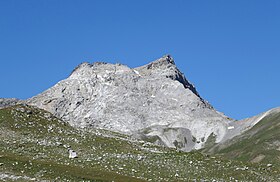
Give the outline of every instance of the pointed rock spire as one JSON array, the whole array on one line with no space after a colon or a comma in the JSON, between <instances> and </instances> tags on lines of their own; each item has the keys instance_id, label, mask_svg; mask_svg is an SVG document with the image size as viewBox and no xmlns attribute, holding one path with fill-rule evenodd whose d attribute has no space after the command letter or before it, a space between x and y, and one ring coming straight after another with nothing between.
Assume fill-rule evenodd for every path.
<instances>
[{"instance_id":1,"label":"pointed rock spire","mask_svg":"<svg viewBox=\"0 0 280 182\"><path fill-rule=\"evenodd\" d=\"M169 65L167 64L175 65L174 59L169 55L164 55L164 56L152 62L147 65L147 69L149 69L160 68L158 67Z\"/></svg>"}]
</instances>

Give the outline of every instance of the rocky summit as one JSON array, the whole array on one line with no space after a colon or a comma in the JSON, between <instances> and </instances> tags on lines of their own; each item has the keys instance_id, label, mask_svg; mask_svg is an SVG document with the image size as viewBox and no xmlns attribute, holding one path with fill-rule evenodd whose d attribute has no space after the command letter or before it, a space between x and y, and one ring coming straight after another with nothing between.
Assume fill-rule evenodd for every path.
<instances>
[{"instance_id":1,"label":"rocky summit","mask_svg":"<svg viewBox=\"0 0 280 182\"><path fill-rule=\"evenodd\" d=\"M172 56L166 55L146 65L135 68L130 68L125 65L119 64L112 64L100 62L91 63L83 63L76 67L68 78L61 81L52 87L40 94L27 100L27 104L33 105L50 112L75 127L81 128L90 127L105 129L131 135L157 143L169 147L175 147L182 150L187 151L204 147L206 143L211 141L218 143L227 135L230 121L228 117L217 111L206 101L201 97L193 85L189 82L181 71L176 66Z\"/></svg>"}]
</instances>

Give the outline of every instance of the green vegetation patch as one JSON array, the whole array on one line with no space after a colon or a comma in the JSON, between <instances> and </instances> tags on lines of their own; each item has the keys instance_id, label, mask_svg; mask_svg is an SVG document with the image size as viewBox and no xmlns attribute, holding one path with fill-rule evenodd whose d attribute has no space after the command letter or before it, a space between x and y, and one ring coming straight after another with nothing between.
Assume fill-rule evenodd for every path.
<instances>
[{"instance_id":1,"label":"green vegetation patch","mask_svg":"<svg viewBox=\"0 0 280 182\"><path fill-rule=\"evenodd\" d=\"M272 164L275 166L280 167L280 113L275 113L269 115L264 118L257 124L251 129L247 131L243 134L234 138L225 145L219 153L224 156L231 159L235 159L243 161L249 161L257 163L260 162L268 164Z\"/></svg>"}]
</instances>

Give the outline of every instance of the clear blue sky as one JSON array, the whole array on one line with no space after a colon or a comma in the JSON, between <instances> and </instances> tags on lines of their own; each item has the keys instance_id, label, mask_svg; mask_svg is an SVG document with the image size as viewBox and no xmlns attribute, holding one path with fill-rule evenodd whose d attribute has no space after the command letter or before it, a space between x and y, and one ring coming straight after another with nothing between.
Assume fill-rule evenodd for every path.
<instances>
[{"instance_id":1,"label":"clear blue sky","mask_svg":"<svg viewBox=\"0 0 280 182\"><path fill-rule=\"evenodd\" d=\"M280 0L214 0L210 1L194 0L110 0L74 0L0 0L0 55L1 67L0 76L1 82L0 97L16 97L22 99L31 97L43 91L68 76L74 67L84 61L92 62L97 61L114 62L120 62L131 67L143 65L167 53L173 56L178 67L197 88L200 94L218 110L233 118L240 119L254 115L280 105Z\"/></svg>"}]
</instances>

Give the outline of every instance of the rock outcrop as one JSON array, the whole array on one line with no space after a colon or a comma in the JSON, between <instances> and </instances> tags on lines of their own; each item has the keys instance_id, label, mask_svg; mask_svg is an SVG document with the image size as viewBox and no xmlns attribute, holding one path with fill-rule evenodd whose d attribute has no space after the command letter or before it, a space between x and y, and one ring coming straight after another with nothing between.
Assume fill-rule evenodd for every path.
<instances>
[{"instance_id":1,"label":"rock outcrop","mask_svg":"<svg viewBox=\"0 0 280 182\"><path fill-rule=\"evenodd\" d=\"M210 136L215 136L215 142L221 142L228 131L229 119L221 113L217 112L209 103L202 99L195 88L177 68L173 59L168 55L159 59L144 66L136 68L130 68L121 64L112 64L97 62L92 64L88 63L82 63L76 68L67 79L61 81L54 86L34 97L27 100L27 103L46 110L52 113L56 116L68 122L73 126L82 128L89 127L101 128L132 135L138 137L152 140L156 143L162 144L171 147L175 147L185 151L202 148L205 144Z\"/></svg>"},{"instance_id":2,"label":"rock outcrop","mask_svg":"<svg viewBox=\"0 0 280 182\"><path fill-rule=\"evenodd\" d=\"M15 98L0 98L0 109L3 108L15 105L20 102L19 101L19 100Z\"/></svg>"}]
</instances>

